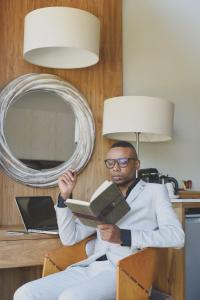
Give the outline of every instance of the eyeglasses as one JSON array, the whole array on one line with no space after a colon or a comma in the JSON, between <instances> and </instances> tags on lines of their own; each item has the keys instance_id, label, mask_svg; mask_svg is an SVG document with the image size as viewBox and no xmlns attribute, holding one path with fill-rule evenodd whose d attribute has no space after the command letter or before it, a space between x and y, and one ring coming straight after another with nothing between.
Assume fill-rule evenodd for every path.
<instances>
[{"instance_id":1,"label":"eyeglasses","mask_svg":"<svg viewBox=\"0 0 200 300\"><path fill-rule=\"evenodd\" d=\"M125 168L128 164L130 160L137 160L137 158L119 158L117 159L108 159L104 160L105 164L108 169L112 169L115 166L116 162L117 162L120 168Z\"/></svg>"}]
</instances>

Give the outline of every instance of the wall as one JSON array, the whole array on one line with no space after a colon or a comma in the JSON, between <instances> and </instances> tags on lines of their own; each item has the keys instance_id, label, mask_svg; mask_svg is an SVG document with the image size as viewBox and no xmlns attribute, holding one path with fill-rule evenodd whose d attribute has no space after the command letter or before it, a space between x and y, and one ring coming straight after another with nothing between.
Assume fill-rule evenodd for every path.
<instances>
[{"instance_id":1,"label":"wall","mask_svg":"<svg viewBox=\"0 0 200 300\"><path fill-rule=\"evenodd\" d=\"M122 45L121 32L121 0L101 0L97 1L89 0L9 0L5 1L0 1L0 26L1 30L0 61L0 88L18 76L24 74L34 72L56 74L73 85L82 92L88 101L94 116L96 128L96 139L94 152L91 161L80 175L74 196L87 200L95 189L103 180L107 174L104 166L103 159L111 141L102 138L102 117L103 103L103 99L122 94L122 58L121 49ZM28 63L23 60L23 24L25 15L34 9L47 6L70 6L75 7L89 11L100 18L101 26L101 36L100 61L97 65L83 69L69 70L49 69L35 66ZM58 188L46 189L40 189L27 187L14 181L6 176L3 170L0 174L0 225L17 224L21 222L17 213L14 201L14 197L18 195L41 195L50 194L56 200L58 192Z\"/></svg>"},{"instance_id":2,"label":"wall","mask_svg":"<svg viewBox=\"0 0 200 300\"><path fill-rule=\"evenodd\" d=\"M162 97L167 99L175 103L175 108L174 131L173 138L170 142L146 144L142 143L140 149L140 156L142 163L142 168L151 167L157 167L163 174L172 176L178 179L180 184L183 179L192 179L193 183L193 189L200 190L200 180L199 175L200 161L199 157L200 141L200 120L199 116L200 110L200 78L199 74L200 66L200 36L199 32L200 24L200 3L195 0L186 1L178 0L169 0L165 1L155 0L123 0L123 83L125 95L140 95Z\"/></svg>"}]
</instances>

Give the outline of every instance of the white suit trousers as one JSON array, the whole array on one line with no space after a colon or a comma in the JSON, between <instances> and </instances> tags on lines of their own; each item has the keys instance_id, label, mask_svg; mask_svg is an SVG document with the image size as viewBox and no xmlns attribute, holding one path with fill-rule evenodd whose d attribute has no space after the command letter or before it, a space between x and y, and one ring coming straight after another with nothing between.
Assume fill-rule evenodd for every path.
<instances>
[{"instance_id":1,"label":"white suit trousers","mask_svg":"<svg viewBox=\"0 0 200 300\"><path fill-rule=\"evenodd\" d=\"M31 282L25 284L16 291L14 295L14 300L83 300L114 300L116 296L116 268L108 261L95 261L86 267L78 266L72 266L61 272L53 274Z\"/></svg>"}]
</instances>

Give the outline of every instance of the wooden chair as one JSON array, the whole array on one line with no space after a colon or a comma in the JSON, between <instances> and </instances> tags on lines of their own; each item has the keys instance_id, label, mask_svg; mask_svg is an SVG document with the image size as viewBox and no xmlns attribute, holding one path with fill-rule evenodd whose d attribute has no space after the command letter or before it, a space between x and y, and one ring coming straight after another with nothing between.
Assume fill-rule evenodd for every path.
<instances>
[{"instance_id":1,"label":"wooden chair","mask_svg":"<svg viewBox=\"0 0 200 300\"><path fill-rule=\"evenodd\" d=\"M135 254L129 256L119 261L117 267L117 293L116 300L145 300L149 299L149 292L151 288L154 276L155 267L156 263L156 254L159 249L153 248L148 248ZM53 273L58 272L66 268L66 267L87 257L85 250L88 241L95 237L90 237L72 246L64 246L48 253L45 257L42 277Z\"/></svg>"}]
</instances>

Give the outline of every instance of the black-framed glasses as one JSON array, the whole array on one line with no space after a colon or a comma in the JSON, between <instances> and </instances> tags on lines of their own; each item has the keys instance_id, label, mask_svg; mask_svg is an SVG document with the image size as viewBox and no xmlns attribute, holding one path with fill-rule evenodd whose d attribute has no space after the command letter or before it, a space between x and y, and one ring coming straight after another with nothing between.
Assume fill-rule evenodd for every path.
<instances>
[{"instance_id":1,"label":"black-framed glasses","mask_svg":"<svg viewBox=\"0 0 200 300\"><path fill-rule=\"evenodd\" d=\"M125 168L128 164L130 160L137 160L137 158L132 157L130 158L126 158L110 159L106 159L104 160L105 164L108 169L112 169L115 165L117 162L120 168Z\"/></svg>"}]
</instances>

